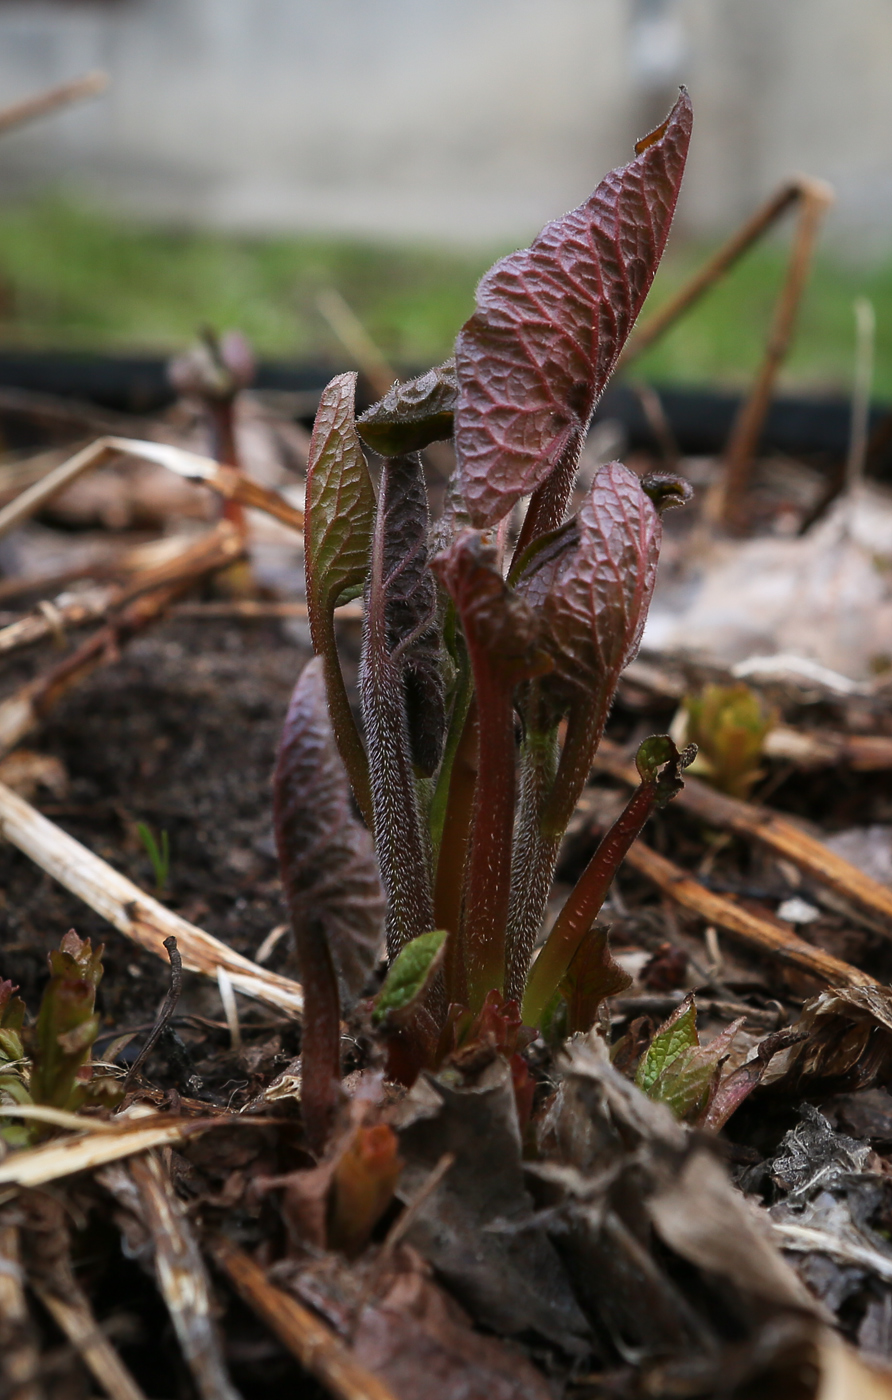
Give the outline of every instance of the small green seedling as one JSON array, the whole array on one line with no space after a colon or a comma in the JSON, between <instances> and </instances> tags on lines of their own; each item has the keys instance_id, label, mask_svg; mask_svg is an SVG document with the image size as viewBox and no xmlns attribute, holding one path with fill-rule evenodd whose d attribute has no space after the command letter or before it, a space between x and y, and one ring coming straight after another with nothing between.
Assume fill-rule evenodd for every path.
<instances>
[{"instance_id":1,"label":"small green seedling","mask_svg":"<svg viewBox=\"0 0 892 1400\"><path fill-rule=\"evenodd\" d=\"M169 839L167 830L162 830L160 837L160 847L151 828L146 823L140 822L137 826L137 831L151 862L155 878L155 891L158 898L163 895L168 882L170 867L170 858Z\"/></svg>"}]
</instances>

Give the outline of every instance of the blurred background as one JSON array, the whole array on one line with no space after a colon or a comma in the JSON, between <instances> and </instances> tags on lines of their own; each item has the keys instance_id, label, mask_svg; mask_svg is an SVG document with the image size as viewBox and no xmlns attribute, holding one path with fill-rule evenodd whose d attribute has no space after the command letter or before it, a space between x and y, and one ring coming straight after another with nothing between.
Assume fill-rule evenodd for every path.
<instances>
[{"instance_id":1,"label":"blurred background","mask_svg":"<svg viewBox=\"0 0 892 1400\"><path fill-rule=\"evenodd\" d=\"M570 0L122 0L0 0L0 106L100 67L112 77L106 94L13 131L0 142L0 345L169 351L191 338L200 325L239 326L264 357L337 360L342 353L318 307L319 288L336 288L397 367L421 367L445 355L471 306L475 281L496 254L528 241L542 223L584 199L606 170L630 157L634 139L662 117L682 81L695 99L696 126L676 229L653 298L664 301L706 253L787 176L800 171L829 180L836 192L783 384L808 389L846 389L852 375L852 297L869 295L877 312L875 394L892 395L892 164L887 133L892 125L892 3L883 0ZM656 379L744 385L758 362L786 255L783 228L765 243L640 363Z\"/></svg>"}]
</instances>

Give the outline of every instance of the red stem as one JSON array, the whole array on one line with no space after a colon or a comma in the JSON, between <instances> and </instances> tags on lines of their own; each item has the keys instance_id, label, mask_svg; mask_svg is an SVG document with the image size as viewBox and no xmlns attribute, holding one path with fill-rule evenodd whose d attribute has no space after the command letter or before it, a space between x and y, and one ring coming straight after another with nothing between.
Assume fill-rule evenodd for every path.
<instances>
[{"instance_id":1,"label":"red stem","mask_svg":"<svg viewBox=\"0 0 892 1400\"><path fill-rule=\"evenodd\" d=\"M537 1026L560 984L572 959L599 912L616 872L653 810L657 792L657 781L653 779L642 783L632 796L617 820L605 835L566 902L530 972L523 1002L523 1020L526 1025Z\"/></svg>"},{"instance_id":2,"label":"red stem","mask_svg":"<svg viewBox=\"0 0 892 1400\"><path fill-rule=\"evenodd\" d=\"M478 746L476 701L472 699L466 718L459 744L454 756L436 874L434 927L449 930L444 971L447 1003L465 1001L467 997L466 962L461 915L467 857L473 815L478 766L477 760Z\"/></svg>"},{"instance_id":3,"label":"red stem","mask_svg":"<svg viewBox=\"0 0 892 1400\"><path fill-rule=\"evenodd\" d=\"M324 1149L332 1126L337 1106L340 1080L340 1010L337 980L325 938L295 920L296 945L305 994L301 1047L301 1107L307 1139L312 1150L319 1155ZM292 911L293 920L298 911Z\"/></svg>"},{"instance_id":4,"label":"red stem","mask_svg":"<svg viewBox=\"0 0 892 1400\"><path fill-rule=\"evenodd\" d=\"M514 686L492 672L486 663L475 668L478 720L478 775L468 863L463 928L470 1010L478 1012L490 990L504 991L506 930L510 895L511 857L515 801L515 754L512 695Z\"/></svg>"}]
</instances>

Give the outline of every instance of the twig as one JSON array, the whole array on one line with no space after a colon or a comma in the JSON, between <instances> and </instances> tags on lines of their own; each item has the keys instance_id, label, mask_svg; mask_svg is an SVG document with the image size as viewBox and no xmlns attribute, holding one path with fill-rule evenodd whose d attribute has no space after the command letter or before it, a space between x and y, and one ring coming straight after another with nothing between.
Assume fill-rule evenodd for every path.
<instances>
[{"instance_id":1,"label":"twig","mask_svg":"<svg viewBox=\"0 0 892 1400\"><path fill-rule=\"evenodd\" d=\"M141 1217L152 1241L157 1282L167 1307L181 1348L202 1400L240 1400L227 1372L213 1321L210 1282L197 1242L156 1153L152 1152L130 1162L130 1174L138 1190Z\"/></svg>"},{"instance_id":2,"label":"twig","mask_svg":"<svg viewBox=\"0 0 892 1400\"><path fill-rule=\"evenodd\" d=\"M831 986L876 986L876 979L796 937L779 922L762 915L756 915L732 899L714 893L673 863L639 840L626 855L626 862L656 885L674 901L751 946Z\"/></svg>"},{"instance_id":3,"label":"twig","mask_svg":"<svg viewBox=\"0 0 892 1400\"><path fill-rule=\"evenodd\" d=\"M768 344L749 397L740 409L724 453L724 470L721 491L721 516L726 528L737 529L744 523L744 499L749 483L752 462L770 403L777 375L789 349L801 300L808 277L814 246L821 222L834 197L832 189L823 182L801 177L801 209L787 272L776 306Z\"/></svg>"},{"instance_id":4,"label":"twig","mask_svg":"<svg viewBox=\"0 0 892 1400\"><path fill-rule=\"evenodd\" d=\"M867 298L859 297L854 302L856 329L855 367L852 400L850 437L845 476L845 490L851 494L862 481L867 451L875 341L876 317L873 305Z\"/></svg>"},{"instance_id":5,"label":"twig","mask_svg":"<svg viewBox=\"0 0 892 1400\"><path fill-rule=\"evenodd\" d=\"M394 1393L387 1384L359 1363L346 1346L318 1317L285 1292L271 1284L262 1270L249 1255L222 1236L217 1236L209 1244L211 1256L245 1303L263 1320L306 1370L328 1389L337 1400L396 1400Z\"/></svg>"},{"instance_id":6,"label":"twig","mask_svg":"<svg viewBox=\"0 0 892 1400\"><path fill-rule=\"evenodd\" d=\"M234 990L231 980L225 968L220 965L217 969L217 981L226 1020L230 1035L230 1042L232 1051L237 1054L240 1050L242 1045L242 1036Z\"/></svg>"},{"instance_id":7,"label":"twig","mask_svg":"<svg viewBox=\"0 0 892 1400\"><path fill-rule=\"evenodd\" d=\"M144 630L165 613L171 604L199 575L225 567L244 552L244 540L240 533L225 521L180 557L154 572L153 590L135 598L116 617L57 665L24 686L0 705L0 755L8 751L37 726L64 694L102 664L116 658L121 644ZM156 586L164 578L170 580L163 586ZM128 591L138 591L138 584Z\"/></svg>"},{"instance_id":8,"label":"twig","mask_svg":"<svg viewBox=\"0 0 892 1400\"><path fill-rule=\"evenodd\" d=\"M306 603L296 602L271 602L248 599L239 599L230 601L186 602L178 605L173 609L174 616L201 620L246 621L266 619L305 619L309 616ZM336 609L334 614L335 622L361 622L364 616L364 608L361 602L344 604Z\"/></svg>"},{"instance_id":9,"label":"twig","mask_svg":"<svg viewBox=\"0 0 892 1400\"><path fill-rule=\"evenodd\" d=\"M215 1118L173 1118L168 1114L153 1113L115 1125L115 1131L88 1131L79 1136L49 1142L10 1154L0 1165L0 1183L26 1187L38 1187L76 1173L96 1169L151 1148L168 1145L223 1124L256 1123L256 1119L244 1120L238 1115L225 1115ZM95 1126L87 1118L81 1122ZM8 1116L15 1116L10 1105Z\"/></svg>"},{"instance_id":10,"label":"twig","mask_svg":"<svg viewBox=\"0 0 892 1400\"><path fill-rule=\"evenodd\" d=\"M209 934L172 912L67 834L4 785L0 783L0 834L31 858L42 869L137 944L166 961L165 940L174 935L184 968L216 979L217 967L224 966L236 990L292 1016L302 1014L303 996L300 985L290 979L262 969Z\"/></svg>"},{"instance_id":11,"label":"twig","mask_svg":"<svg viewBox=\"0 0 892 1400\"><path fill-rule=\"evenodd\" d=\"M79 79L55 87L0 110L0 135L61 108L82 100L99 95L105 91L109 83L108 75L101 71L95 71Z\"/></svg>"},{"instance_id":12,"label":"twig","mask_svg":"<svg viewBox=\"0 0 892 1400\"><path fill-rule=\"evenodd\" d=\"M382 1259L391 1255L395 1248L415 1222L421 1210L436 1190L447 1173L455 1163L456 1158L455 1153L445 1151L439 1159L389 1231L382 1246L381 1255Z\"/></svg>"},{"instance_id":13,"label":"twig","mask_svg":"<svg viewBox=\"0 0 892 1400\"><path fill-rule=\"evenodd\" d=\"M676 294L666 305L646 320L643 326L630 337L618 363L618 370L624 369L647 350L659 339L718 282L784 213L801 199L803 192L802 182L794 179L783 184L715 253L706 263Z\"/></svg>"},{"instance_id":14,"label":"twig","mask_svg":"<svg viewBox=\"0 0 892 1400\"><path fill-rule=\"evenodd\" d=\"M97 1383L112 1400L145 1400L144 1394L97 1323L87 1298L72 1276L66 1280L66 1296L63 1296L31 1278L30 1284L40 1301L76 1350Z\"/></svg>"},{"instance_id":15,"label":"twig","mask_svg":"<svg viewBox=\"0 0 892 1400\"><path fill-rule=\"evenodd\" d=\"M33 645L58 632L78 628L107 616L111 611L164 584L205 572L214 567L223 567L237 557L243 546L239 535L227 521L220 526L185 546L157 563L139 571L125 584L99 589L61 605L44 601L38 605L39 611L0 629L0 656ZM214 561L218 546L224 551L219 564Z\"/></svg>"},{"instance_id":16,"label":"twig","mask_svg":"<svg viewBox=\"0 0 892 1400\"><path fill-rule=\"evenodd\" d=\"M318 310L378 397L384 397L399 377L354 311L338 291L331 287L319 290L316 300ZM441 442L431 442L424 450L422 456L445 480L454 466L449 449Z\"/></svg>"},{"instance_id":17,"label":"twig","mask_svg":"<svg viewBox=\"0 0 892 1400\"><path fill-rule=\"evenodd\" d=\"M171 981L154 1025L145 1043L130 1068L124 1082L124 1092L128 1089L132 1081L145 1063L172 1017L176 1008L182 989L182 959L178 951L176 938L172 935L163 940L163 947L167 950L171 968Z\"/></svg>"},{"instance_id":18,"label":"twig","mask_svg":"<svg viewBox=\"0 0 892 1400\"><path fill-rule=\"evenodd\" d=\"M871 916L871 925L892 939L892 891L866 874L785 818L765 808L721 794L699 780L686 775L683 789L674 800L675 804L712 826L757 840L780 856L792 862L811 877ZM593 766L633 786L639 781L636 770L622 759L615 747L603 742Z\"/></svg>"},{"instance_id":19,"label":"twig","mask_svg":"<svg viewBox=\"0 0 892 1400\"><path fill-rule=\"evenodd\" d=\"M318 310L343 347L354 361L378 396L383 398L398 377L361 321L340 293L334 287L321 288L315 297Z\"/></svg>"},{"instance_id":20,"label":"twig","mask_svg":"<svg viewBox=\"0 0 892 1400\"><path fill-rule=\"evenodd\" d=\"M780 725L768 732L763 743L763 752L766 757L793 763L800 768L816 768L843 764L857 772L882 771L892 768L892 735L879 735L847 734L830 731L811 732Z\"/></svg>"},{"instance_id":21,"label":"twig","mask_svg":"<svg viewBox=\"0 0 892 1400\"><path fill-rule=\"evenodd\" d=\"M683 995L680 991L678 995L668 994L648 994L636 996L620 996L611 998L609 1004L612 1018L649 1014L664 1018L680 1005ZM753 1024L776 1028L780 1011L753 1007L743 1002L703 997L697 994L697 1010L706 1015L712 1012L721 1017L731 1019L742 1015Z\"/></svg>"},{"instance_id":22,"label":"twig","mask_svg":"<svg viewBox=\"0 0 892 1400\"><path fill-rule=\"evenodd\" d=\"M84 448L24 491L0 511L0 538L33 516L60 492L88 471L119 454L155 463L186 479L209 486L225 499L264 511L297 531L303 530L303 512L292 506L276 492L261 485L232 467L221 466L211 459L170 444L106 435Z\"/></svg>"}]
</instances>

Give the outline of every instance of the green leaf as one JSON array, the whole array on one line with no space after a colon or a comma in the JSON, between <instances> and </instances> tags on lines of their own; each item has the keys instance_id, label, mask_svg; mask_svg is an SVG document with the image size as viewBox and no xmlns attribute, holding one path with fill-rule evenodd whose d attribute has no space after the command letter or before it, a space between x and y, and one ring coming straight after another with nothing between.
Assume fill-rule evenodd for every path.
<instances>
[{"instance_id":1,"label":"green leaf","mask_svg":"<svg viewBox=\"0 0 892 1400\"><path fill-rule=\"evenodd\" d=\"M405 945L400 951L390 968L382 988L375 1001L372 1019L374 1024L379 1024L387 1018L404 1010L422 995L439 966L447 934L446 930L435 930L420 935Z\"/></svg>"},{"instance_id":2,"label":"green leaf","mask_svg":"<svg viewBox=\"0 0 892 1400\"><path fill-rule=\"evenodd\" d=\"M364 442L374 451L383 456L398 456L421 450L432 442L452 437L457 389L454 359L406 383L396 383L381 400L365 412L357 421L357 429Z\"/></svg>"},{"instance_id":3,"label":"green leaf","mask_svg":"<svg viewBox=\"0 0 892 1400\"><path fill-rule=\"evenodd\" d=\"M308 453L304 538L308 617L314 649L323 659L326 693L337 746L349 776L358 805L370 829L373 818L367 758L350 705L339 662L333 617L335 607L361 594L368 574L376 508L375 492L355 426L354 418L355 372L335 377L322 393Z\"/></svg>"},{"instance_id":4,"label":"green leaf","mask_svg":"<svg viewBox=\"0 0 892 1400\"><path fill-rule=\"evenodd\" d=\"M705 1119L719 1084L722 1064L744 1020L740 1017L705 1046L700 1046L696 1023L696 1006L691 993L659 1029L638 1068L636 1083L652 1100L665 1103L678 1119L700 1126Z\"/></svg>"},{"instance_id":5,"label":"green leaf","mask_svg":"<svg viewBox=\"0 0 892 1400\"><path fill-rule=\"evenodd\" d=\"M699 1045L696 1023L696 1008L692 994L683 1001L658 1030L638 1068L635 1080L637 1086L649 1095L659 1077L683 1052Z\"/></svg>"},{"instance_id":6,"label":"green leaf","mask_svg":"<svg viewBox=\"0 0 892 1400\"><path fill-rule=\"evenodd\" d=\"M321 614L362 591L368 571L376 503L374 489L354 422L355 372L336 376L322 393L309 448L306 491L305 543L308 608L314 643L320 649L316 634Z\"/></svg>"}]
</instances>

